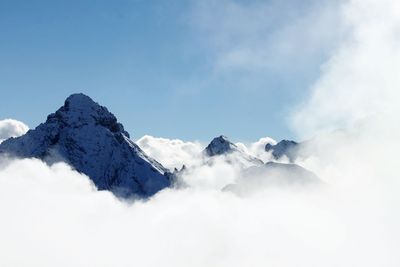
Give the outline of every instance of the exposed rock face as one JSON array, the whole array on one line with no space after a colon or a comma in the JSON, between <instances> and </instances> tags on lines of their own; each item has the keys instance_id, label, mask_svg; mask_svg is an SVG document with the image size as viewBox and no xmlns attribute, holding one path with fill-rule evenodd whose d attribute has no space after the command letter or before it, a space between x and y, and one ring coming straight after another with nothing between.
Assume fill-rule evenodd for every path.
<instances>
[{"instance_id":1,"label":"exposed rock face","mask_svg":"<svg viewBox=\"0 0 400 267\"><path fill-rule=\"evenodd\" d=\"M265 149L266 152L272 151L272 155L273 155L275 159L278 159L284 156L285 156L292 162L295 160L298 148L299 148L299 144L297 142L289 140L283 140L276 144L277 145L266 144Z\"/></svg>"},{"instance_id":2,"label":"exposed rock face","mask_svg":"<svg viewBox=\"0 0 400 267\"><path fill-rule=\"evenodd\" d=\"M205 149L206 154L211 157L211 156L220 155L233 152L238 151L238 147L234 144L228 140L229 139L225 136L221 135L221 136L214 138L210 143Z\"/></svg>"},{"instance_id":3,"label":"exposed rock face","mask_svg":"<svg viewBox=\"0 0 400 267\"><path fill-rule=\"evenodd\" d=\"M74 94L67 98L64 105L54 113L49 115L45 123L40 124L36 129L28 131L25 135L17 138L11 138L0 144L0 153L23 158L33 157L42 159L49 163L60 161L65 161L78 171L89 176L99 190L109 190L121 197L130 197L134 196L147 197L170 185L171 174L160 164L146 155L134 142L129 139L129 135L113 114L84 94Z\"/></svg>"}]
</instances>

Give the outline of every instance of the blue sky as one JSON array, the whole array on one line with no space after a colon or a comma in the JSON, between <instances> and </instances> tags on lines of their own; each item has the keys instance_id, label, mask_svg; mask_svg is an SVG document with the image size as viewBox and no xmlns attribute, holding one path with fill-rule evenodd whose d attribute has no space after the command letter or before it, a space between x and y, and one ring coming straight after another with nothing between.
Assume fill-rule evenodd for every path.
<instances>
[{"instance_id":1,"label":"blue sky","mask_svg":"<svg viewBox=\"0 0 400 267\"><path fill-rule=\"evenodd\" d=\"M206 141L219 134L225 134L234 140L251 141L267 135L277 139L295 138L288 124L288 116L301 101L305 99L313 82L319 77L321 64L327 59L337 35L334 30L325 36L326 26L331 24L335 17L334 8L326 6L334 1L255 1L213 0L195 1L191 0L169 1L154 0L76 1L36 1L0 0L0 117L18 119L33 127L44 121L47 115L57 109L68 95L75 92L84 92L113 112L135 140L145 134L164 137Z\"/></svg>"}]
</instances>

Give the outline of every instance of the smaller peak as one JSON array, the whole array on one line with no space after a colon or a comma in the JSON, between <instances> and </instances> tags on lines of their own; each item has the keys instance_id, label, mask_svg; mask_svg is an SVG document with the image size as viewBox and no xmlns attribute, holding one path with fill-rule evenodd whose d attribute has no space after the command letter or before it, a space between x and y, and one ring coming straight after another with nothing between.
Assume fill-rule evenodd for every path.
<instances>
[{"instance_id":1,"label":"smaller peak","mask_svg":"<svg viewBox=\"0 0 400 267\"><path fill-rule=\"evenodd\" d=\"M267 152L271 150L272 148L273 150L274 145L270 144L272 143L267 143L265 146L265 151L267 151Z\"/></svg>"},{"instance_id":2,"label":"smaller peak","mask_svg":"<svg viewBox=\"0 0 400 267\"><path fill-rule=\"evenodd\" d=\"M114 115L107 110L107 109L96 102L88 96L82 93L77 93L69 96L65 101L64 105L61 109L62 111L81 114L80 116L103 117L114 117Z\"/></svg>"},{"instance_id":3,"label":"smaller peak","mask_svg":"<svg viewBox=\"0 0 400 267\"><path fill-rule=\"evenodd\" d=\"M215 141L225 142L229 142L230 143L229 139L224 135L219 135L221 136L215 137L212 141L212 142Z\"/></svg>"},{"instance_id":4,"label":"smaller peak","mask_svg":"<svg viewBox=\"0 0 400 267\"><path fill-rule=\"evenodd\" d=\"M292 140L282 139L284 140L279 141L278 143L274 145L270 143L267 143L265 146L265 151L267 151L279 149L290 147L294 147L294 146L298 145L298 143Z\"/></svg>"},{"instance_id":5,"label":"smaller peak","mask_svg":"<svg viewBox=\"0 0 400 267\"><path fill-rule=\"evenodd\" d=\"M279 147L283 146L285 147L292 146L296 146L298 143L294 141L290 140L284 140L286 139L282 140L275 145L275 147Z\"/></svg>"},{"instance_id":6,"label":"smaller peak","mask_svg":"<svg viewBox=\"0 0 400 267\"><path fill-rule=\"evenodd\" d=\"M280 143L292 143L296 144L298 143L292 140L291 140L284 139L279 142Z\"/></svg>"},{"instance_id":7,"label":"smaller peak","mask_svg":"<svg viewBox=\"0 0 400 267\"><path fill-rule=\"evenodd\" d=\"M82 93L77 93L70 95L65 101L65 106L69 108L75 108L91 106L99 106L99 104L98 104L91 99L90 97Z\"/></svg>"},{"instance_id":8,"label":"smaller peak","mask_svg":"<svg viewBox=\"0 0 400 267\"><path fill-rule=\"evenodd\" d=\"M223 135L214 138L206 148L205 150L208 156L212 156L219 155L231 152L234 150L238 150L237 149L236 145L229 141L227 137Z\"/></svg>"},{"instance_id":9,"label":"smaller peak","mask_svg":"<svg viewBox=\"0 0 400 267\"><path fill-rule=\"evenodd\" d=\"M225 135L221 135L217 137L216 137L212 140L210 144L220 144L225 143L229 144L234 145Z\"/></svg>"},{"instance_id":10,"label":"smaller peak","mask_svg":"<svg viewBox=\"0 0 400 267\"><path fill-rule=\"evenodd\" d=\"M66 100L81 99L88 99L92 101L93 101L90 97L82 93L75 93L71 94L69 97L68 96Z\"/></svg>"},{"instance_id":11,"label":"smaller peak","mask_svg":"<svg viewBox=\"0 0 400 267\"><path fill-rule=\"evenodd\" d=\"M299 143L295 142L295 141L283 139L275 145L269 144L268 142L265 146L265 151L270 152L268 151L272 151L272 154L276 160L283 156L287 156L291 162L292 161L293 161L296 155L296 150L298 149Z\"/></svg>"}]
</instances>

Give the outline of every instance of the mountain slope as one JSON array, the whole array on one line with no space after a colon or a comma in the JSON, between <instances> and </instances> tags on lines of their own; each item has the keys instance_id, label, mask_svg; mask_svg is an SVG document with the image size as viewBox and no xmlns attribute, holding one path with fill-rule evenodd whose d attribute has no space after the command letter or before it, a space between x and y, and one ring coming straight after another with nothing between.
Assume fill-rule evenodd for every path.
<instances>
[{"instance_id":1,"label":"mountain slope","mask_svg":"<svg viewBox=\"0 0 400 267\"><path fill-rule=\"evenodd\" d=\"M269 152L272 151L272 155L273 155L275 159L278 159L284 156L285 156L292 162L296 159L300 144L294 141L288 140L282 140L275 145L268 143L267 143L265 147L265 151Z\"/></svg>"},{"instance_id":2,"label":"mountain slope","mask_svg":"<svg viewBox=\"0 0 400 267\"><path fill-rule=\"evenodd\" d=\"M147 197L170 185L170 174L161 164L150 158L133 142L129 139L129 135L117 120L114 115L87 96L82 94L74 94L67 98L64 105L54 113L49 115L45 123L40 124L36 129L28 131L25 135L17 138L11 138L0 144L0 152L23 158L28 157L33 157L42 159L49 163L60 161L65 161L78 171L89 176L99 190L109 190L121 197L129 197L134 196Z\"/></svg>"}]
</instances>

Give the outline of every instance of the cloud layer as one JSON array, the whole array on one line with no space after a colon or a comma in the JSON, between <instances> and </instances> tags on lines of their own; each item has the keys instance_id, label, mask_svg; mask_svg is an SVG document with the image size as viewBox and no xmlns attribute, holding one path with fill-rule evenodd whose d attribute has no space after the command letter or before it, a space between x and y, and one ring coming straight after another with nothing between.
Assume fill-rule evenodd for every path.
<instances>
[{"instance_id":1,"label":"cloud layer","mask_svg":"<svg viewBox=\"0 0 400 267\"><path fill-rule=\"evenodd\" d=\"M201 153L205 146L198 142L187 142L177 139L171 139L156 137L146 135L135 142L148 154L148 155L163 164L163 166L172 170L175 168L181 169L183 165L192 165L201 157Z\"/></svg>"},{"instance_id":2,"label":"cloud layer","mask_svg":"<svg viewBox=\"0 0 400 267\"><path fill-rule=\"evenodd\" d=\"M3 252L0 262L3 266L126 266L136 265L155 266L270 266L353 266L358 263L364 266L375 266L380 263L386 266L397 266L398 260L394 236L398 233L397 226L398 218L387 202L397 199L382 198L380 190L358 186L347 192L333 188L326 192L303 190L289 191L265 188L265 192L243 199L230 193L194 185L185 189L167 189L145 202L137 201L131 204L120 202L108 192L96 192L88 178L73 171L63 163L49 167L37 160L17 160L2 165L0 172L0 207L2 211L0 248ZM222 172L223 177L230 174Z\"/></svg>"}]
</instances>

